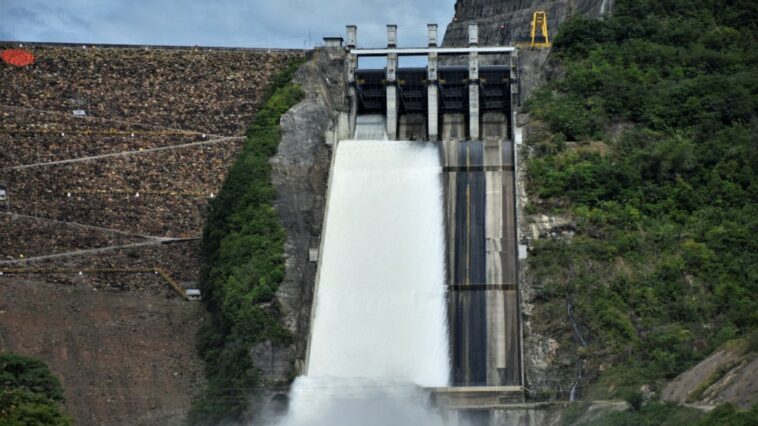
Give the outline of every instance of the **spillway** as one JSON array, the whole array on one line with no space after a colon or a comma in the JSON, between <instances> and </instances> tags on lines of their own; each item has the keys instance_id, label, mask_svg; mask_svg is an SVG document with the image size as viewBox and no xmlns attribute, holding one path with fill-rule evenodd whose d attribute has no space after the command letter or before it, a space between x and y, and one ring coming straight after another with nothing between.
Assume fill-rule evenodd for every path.
<instances>
[{"instance_id":1,"label":"spillway","mask_svg":"<svg viewBox=\"0 0 758 426\"><path fill-rule=\"evenodd\" d=\"M388 140L386 129L386 118L380 114L369 114L365 115L360 115L356 117L356 126L354 139L359 140Z\"/></svg>"},{"instance_id":2,"label":"spillway","mask_svg":"<svg viewBox=\"0 0 758 426\"><path fill-rule=\"evenodd\" d=\"M445 254L442 172L438 147L432 143L371 140L346 140L338 143L330 181L329 198L311 329L306 374L296 380L291 391L289 413L279 424L289 426L312 425L443 425L439 414L428 408L428 396L419 387L439 387L448 385L450 369L445 292ZM381 138L379 121L370 117L365 123L358 122L356 134Z\"/></svg>"}]
</instances>

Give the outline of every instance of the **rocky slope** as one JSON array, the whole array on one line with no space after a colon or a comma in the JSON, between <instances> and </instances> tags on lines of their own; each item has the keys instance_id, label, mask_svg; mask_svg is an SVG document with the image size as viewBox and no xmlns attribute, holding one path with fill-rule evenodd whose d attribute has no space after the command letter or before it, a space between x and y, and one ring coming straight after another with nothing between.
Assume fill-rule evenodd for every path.
<instances>
[{"instance_id":1,"label":"rocky slope","mask_svg":"<svg viewBox=\"0 0 758 426\"><path fill-rule=\"evenodd\" d=\"M260 103L270 79L299 53L193 48L124 48L108 46L50 46L38 44L24 46L37 57L35 64L15 68L0 61L0 164L0 184L8 185L9 213L0 212L0 350L41 358L63 382L66 394L65 410L78 425L183 425L193 396L206 386L202 363L195 350L195 333L208 317L200 305L181 300L161 275L154 273L157 267L178 285L195 288L199 280L200 252L198 238L202 229L208 198L216 195L230 165L242 145L243 135ZM190 240L167 242L164 238L180 236ZM76 109L84 109L86 116L73 115ZM18 45L1 44L1 50Z\"/></svg>"},{"instance_id":2,"label":"rocky slope","mask_svg":"<svg viewBox=\"0 0 758 426\"><path fill-rule=\"evenodd\" d=\"M732 403L744 409L750 408L758 399L758 359L755 352L750 351L742 341L728 346L716 352L692 368L679 375L664 387L661 396L663 400L680 403L692 403L698 405L717 405L727 402Z\"/></svg>"},{"instance_id":3,"label":"rocky slope","mask_svg":"<svg viewBox=\"0 0 758 426\"><path fill-rule=\"evenodd\" d=\"M264 396L264 409L258 412L265 416L269 409L274 409L289 378L300 373L305 358L310 320L310 312L317 269L317 258L326 200L326 191L332 148L326 143L325 135L335 127L345 94L344 52L322 50L300 68L294 78L306 94L306 98L281 117L282 137L277 154L272 159L272 179L278 195L274 205L287 233L285 248L285 276L277 293L277 299L282 309L284 325L296 336L293 345L282 347L265 341L255 346L252 351L254 365L259 368L270 392Z\"/></svg>"},{"instance_id":4,"label":"rocky slope","mask_svg":"<svg viewBox=\"0 0 758 426\"><path fill-rule=\"evenodd\" d=\"M468 42L468 25L475 23L479 25L479 45L512 45L529 38L533 12L540 10L547 12L549 37L553 39L560 24L572 16L579 14L591 17L598 17L612 11L614 0L457 0L455 7L455 15L453 21L448 26L444 37L443 46L465 46ZM533 87L544 81L545 74L551 70L546 68L548 49L521 49L519 53L520 61L521 99L525 100Z\"/></svg>"},{"instance_id":5,"label":"rocky slope","mask_svg":"<svg viewBox=\"0 0 758 426\"><path fill-rule=\"evenodd\" d=\"M448 26L443 43L453 46L467 42L467 29L469 23L478 23L480 44L487 45L506 45L525 40L529 37L530 27L534 11L542 10L547 12L549 34L551 38L556 34L559 24L571 16L578 14L594 17L610 12L614 0L461 0L457 0L456 5L456 11L453 22Z\"/></svg>"}]
</instances>

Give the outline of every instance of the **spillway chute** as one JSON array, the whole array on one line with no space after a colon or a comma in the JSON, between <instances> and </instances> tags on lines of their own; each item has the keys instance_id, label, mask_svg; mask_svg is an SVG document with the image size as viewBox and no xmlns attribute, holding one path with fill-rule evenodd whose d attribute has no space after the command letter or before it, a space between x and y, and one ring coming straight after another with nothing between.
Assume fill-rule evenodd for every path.
<instances>
[{"instance_id":1,"label":"spillway chute","mask_svg":"<svg viewBox=\"0 0 758 426\"><path fill-rule=\"evenodd\" d=\"M439 413L430 407L429 394L422 388L447 386L450 374L445 288L445 256L442 171L437 145L431 143L378 140L348 140L338 142L330 181L329 200L312 320L306 375L297 379L291 391L289 415L278 424L290 426L311 425L413 425L428 426L444 424ZM356 129L377 135L380 124L376 119L360 122Z\"/></svg>"}]
</instances>

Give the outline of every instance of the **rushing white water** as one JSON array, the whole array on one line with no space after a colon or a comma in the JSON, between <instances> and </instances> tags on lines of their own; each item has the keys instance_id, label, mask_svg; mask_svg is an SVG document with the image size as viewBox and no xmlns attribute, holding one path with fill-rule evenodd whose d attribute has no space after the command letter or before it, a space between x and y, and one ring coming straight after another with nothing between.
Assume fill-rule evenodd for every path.
<instances>
[{"instance_id":1,"label":"rushing white water","mask_svg":"<svg viewBox=\"0 0 758 426\"><path fill-rule=\"evenodd\" d=\"M388 138L386 130L386 120L384 115L379 114L375 115L371 114L372 115L360 115L356 117L356 125L354 139L359 140L387 140Z\"/></svg>"},{"instance_id":2,"label":"rushing white water","mask_svg":"<svg viewBox=\"0 0 758 426\"><path fill-rule=\"evenodd\" d=\"M444 247L441 169L437 148L430 143L385 141L349 140L338 143L330 187L328 208L306 376L297 379L290 394L289 415L278 424L288 426L409 425L429 426L444 424L438 414L427 408L428 396L419 387L447 386L449 374L448 346L444 294Z\"/></svg>"}]
</instances>

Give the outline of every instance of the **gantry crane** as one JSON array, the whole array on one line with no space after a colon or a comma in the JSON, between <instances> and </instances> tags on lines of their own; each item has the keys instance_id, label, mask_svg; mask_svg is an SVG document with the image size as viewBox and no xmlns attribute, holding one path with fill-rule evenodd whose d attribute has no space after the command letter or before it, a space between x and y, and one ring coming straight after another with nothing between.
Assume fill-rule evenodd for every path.
<instances>
[{"instance_id":1,"label":"gantry crane","mask_svg":"<svg viewBox=\"0 0 758 426\"><path fill-rule=\"evenodd\" d=\"M543 10L533 12L533 17L530 29L530 38L526 41L517 43L518 47L525 48L548 48L552 46L549 37L548 31L547 12Z\"/></svg>"}]
</instances>

